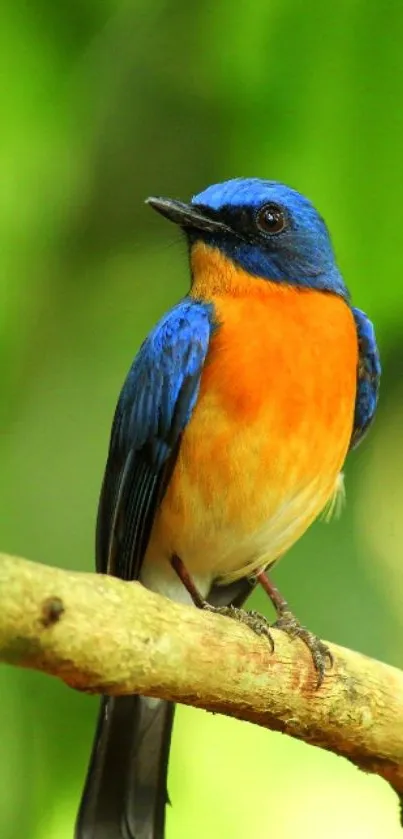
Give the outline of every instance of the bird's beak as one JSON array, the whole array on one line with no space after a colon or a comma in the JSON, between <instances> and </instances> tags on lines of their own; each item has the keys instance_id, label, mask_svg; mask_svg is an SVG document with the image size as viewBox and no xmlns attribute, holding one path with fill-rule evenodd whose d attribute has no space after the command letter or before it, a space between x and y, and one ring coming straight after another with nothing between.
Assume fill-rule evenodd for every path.
<instances>
[{"instance_id":1,"label":"bird's beak","mask_svg":"<svg viewBox=\"0 0 403 839\"><path fill-rule=\"evenodd\" d=\"M229 232L229 228L222 222L208 215L208 210L200 206L183 203L177 200L160 197L149 197L145 202L162 215L183 228L211 232Z\"/></svg>"}]
</instances>

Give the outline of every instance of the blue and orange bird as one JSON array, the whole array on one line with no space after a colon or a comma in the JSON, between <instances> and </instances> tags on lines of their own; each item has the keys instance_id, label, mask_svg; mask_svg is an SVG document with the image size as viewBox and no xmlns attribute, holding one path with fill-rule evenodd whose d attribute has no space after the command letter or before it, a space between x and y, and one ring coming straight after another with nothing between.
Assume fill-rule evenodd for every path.
<instances>
[{"instance_id":1,"label":"blue and orange bird","mask_svg":"<svg viewBox=\"0 0 403 839\"><path fill-rule=\"evenodd\" d=\"M343 487L342 469L347 453L359 443L376 413L380 366L373 326L365 314L353 306L335 260L327 226L310 202L296 191L274 181L238 178L210 187L187 203L163 198L149 198L148 204L183 230L189 246L191 287L188 295L163 317L144 342L126 378L115 413L97 523L97 571L140 582L171 599L230 613L260 633L270 634L263 617L239 608L256 583L264 585L278 613L277 626L299 637L310 647L319 684L324 676L327 649L319 639L298 624L266 573L328 505L333 506ZM160 700L134 696L103 699L92 757L77 824L76 839L161 839L164 835L167 769L173 713L172 706Z\"/></svg>"}]
</instances>

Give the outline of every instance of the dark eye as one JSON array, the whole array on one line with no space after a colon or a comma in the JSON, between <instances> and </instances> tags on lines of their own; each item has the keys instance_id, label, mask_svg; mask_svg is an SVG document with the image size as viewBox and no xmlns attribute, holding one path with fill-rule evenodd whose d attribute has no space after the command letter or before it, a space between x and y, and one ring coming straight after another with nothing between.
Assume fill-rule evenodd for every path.
<instances>
[{"instance_id":1,"label":"dark eye","mask_svg":"<svg viewBox=\"0 0 403 839\"><path fill-rule=\"evenodd\" d=\"M275 234L279 233L286 227L286 219L283 210L276 204L270 203L263 206L259 211L257 215L256 222L258 226L264 233Z\"/></svg>"}]
</instances>

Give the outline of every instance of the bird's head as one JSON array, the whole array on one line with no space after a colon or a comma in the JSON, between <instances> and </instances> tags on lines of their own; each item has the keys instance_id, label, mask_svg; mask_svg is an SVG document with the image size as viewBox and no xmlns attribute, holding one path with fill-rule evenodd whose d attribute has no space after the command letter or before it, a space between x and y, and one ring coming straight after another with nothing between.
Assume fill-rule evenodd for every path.
<instances>
[{"instance_id":1,"label":"bird's head","mask_svg":"<svg viewBox=\"0 0 403 839\"><path fill-rule=\"evenodd\" d=\"M251 178L246 179L238 178L211 186L191 199L190 203L186 204L176 200L163 198L149 198L148 202L152 207L182 228L188 239L191 252L202 244L208 252L212 249L248 274L260 278L303 288L311 288L331 292L348 299L348 292L336 263L328 230L324 221L309 200L295 190L278 182Z\"/></svg>"}]
</instances>

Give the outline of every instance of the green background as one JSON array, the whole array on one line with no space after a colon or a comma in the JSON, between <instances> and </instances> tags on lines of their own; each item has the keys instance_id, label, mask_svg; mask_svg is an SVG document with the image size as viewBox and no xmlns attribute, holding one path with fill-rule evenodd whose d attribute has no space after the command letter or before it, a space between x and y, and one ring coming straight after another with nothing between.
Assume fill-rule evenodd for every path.
<instances>
[{"instance_id":1,"label":"green background","mask_svg":"<svg viewBox=\"0 0 403 839\"><path fill-rule=\"evenodd\" d=\"M275 572L275 579L301 620L322 636L403 667L402 626L403 575L400 560L403 542L402 261L403 185L403 6L400 2L256 0L169 1L69 0L64 2L8 0L0 8L0 55L2 98L0 219L1 463L1 549L73 569L92 569L94 521L112 414L120 385L138 345L161 313L187 290L186 250L175 230L143 206L147 194L164 194L185 199L214 181L245 174L280 179L307 193L327 217L340 264L356 304L367 310L376 324L385 370L376 427L346 466L347 506L339 523L316 523ZM189 709L178 710L169 783L173 806L168 812L167 838L320 839L393 839L399 837L397 799L382 780L361 774L343 759L252 726ZM5 839L70 839L89 753L98 702L37 673L0 669L0 836ZM257 595L251 604L266 610L268 604Z\"/></svg>"}]
</instances>

